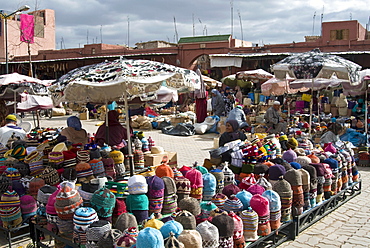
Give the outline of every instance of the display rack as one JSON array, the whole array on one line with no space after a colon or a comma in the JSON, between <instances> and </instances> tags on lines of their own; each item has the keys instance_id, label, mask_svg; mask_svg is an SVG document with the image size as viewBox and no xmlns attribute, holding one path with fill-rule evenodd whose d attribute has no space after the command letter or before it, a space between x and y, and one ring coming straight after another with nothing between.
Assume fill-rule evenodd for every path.
<instances>
[{"instance_id":1,"label":"display rack","mask_svg":"<svg viewBox=\"0 0 370 248\"><path fill-rule=\"evenodd\" d=\"M25 223L20 226L20 227L9 229L0 226L0 229L4 234L8 242L9 248L12 248L13 242L15 240L20 239L24 237L30 237L29 224ZM20 232L23 231L25 232Z\"/></svg>"}]
</instances>

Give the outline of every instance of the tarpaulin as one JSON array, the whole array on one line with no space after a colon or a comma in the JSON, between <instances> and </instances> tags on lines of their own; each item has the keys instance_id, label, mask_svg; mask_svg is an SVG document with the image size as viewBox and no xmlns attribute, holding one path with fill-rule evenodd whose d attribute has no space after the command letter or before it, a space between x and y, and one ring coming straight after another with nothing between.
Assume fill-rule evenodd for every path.
<instances>
[{"instance_id":1,"label":"tarpaulin","mask_svg":"<svg viewBox=\"0 0 370 248\"><path fill-rule=\"evenodd\" d=\"M28 43L34 43L34 15L22 14L20 16L20 30L21 32L20 41Z\"/></svg>"}]
</instances>

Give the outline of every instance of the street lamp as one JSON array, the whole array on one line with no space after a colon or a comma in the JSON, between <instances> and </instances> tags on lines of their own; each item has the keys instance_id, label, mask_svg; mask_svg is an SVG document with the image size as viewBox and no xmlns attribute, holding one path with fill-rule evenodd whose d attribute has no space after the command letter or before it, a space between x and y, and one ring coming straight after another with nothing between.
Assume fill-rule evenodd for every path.
<instances>
[{"instance_id":1,"label":"street lamp","mask_svg":"<svg viewBox=\"0 0 370 248\"><path fill-rule=\"evenodd\" d=\"M6 62L6 74L9 74L8 56L8 46L7 29L7 19L20 12L29 10L31 8L27 5L24 5L13 12L7 15L3 14L5 13L0 12L1 18L4 19L4 26L5 40L5 44Z\"/></svg>"}]
</instances>

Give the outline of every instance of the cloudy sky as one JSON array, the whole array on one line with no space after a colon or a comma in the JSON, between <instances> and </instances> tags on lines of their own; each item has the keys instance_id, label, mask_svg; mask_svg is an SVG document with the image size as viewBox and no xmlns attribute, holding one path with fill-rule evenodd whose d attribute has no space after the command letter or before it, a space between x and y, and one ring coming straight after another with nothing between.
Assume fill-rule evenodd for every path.
<instances>
[{"instance_id":1,"label":"cloudy sky","mask_svg":"<svg viewBox=\"0 0 370 248\"><path fill-rule=\"evenodd\" d=\"M54 9L56 14L56 37L57 43L56 48L60 48L60 42L63 38L65 48L72 48L81 46L87 43L101 43L100 29L102 32L103 43L114 44L128 44L133 47L135 43L153 40L175 41L174 16L176 20L178 37L193 36L193 18L195 27L195 35L207 35L227 34L231 33L231 1L227 0L133 0L129 1L125 0L17 0L7 1L3 0L0 8L6 10L14 10L25 4L29 5L32 9ZM324 21L357 20L365 27L369 19L370 2L361 0L261 0L257 1L233 0L233 37L241 39L242 35L240 23L241 18L244 40L262 44L286 43L304 41L304 35L320 35L320 29L321 13ZM128 33L128 18L130 27Z\"/></svg>"}]
</instances>

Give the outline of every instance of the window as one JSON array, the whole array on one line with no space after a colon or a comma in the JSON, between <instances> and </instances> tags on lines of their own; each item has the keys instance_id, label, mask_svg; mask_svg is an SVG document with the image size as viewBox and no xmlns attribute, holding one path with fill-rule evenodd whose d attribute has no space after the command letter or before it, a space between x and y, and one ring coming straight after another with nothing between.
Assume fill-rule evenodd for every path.
<instances>
[{"instance_id":1,"label":"window","mask_svg":"<svg viewBox=\"0 0 370 248\"><path fill-rule=\"evenodd\" d=\"M91 49L91 54L95 54L96 53L96 49L94 48Z\"/></svg>"},{"instance_id":2,"label":"window","mask_svg":"<svg viewBox=\"0 0 370 248\"><path fill-rule=\"evenodd\" d=\"M349 38L349 29L342 29L340 30L331 30L330 33L330 40L334 41L335 40L348 40Z\"/></svg>"}]
</instances>

